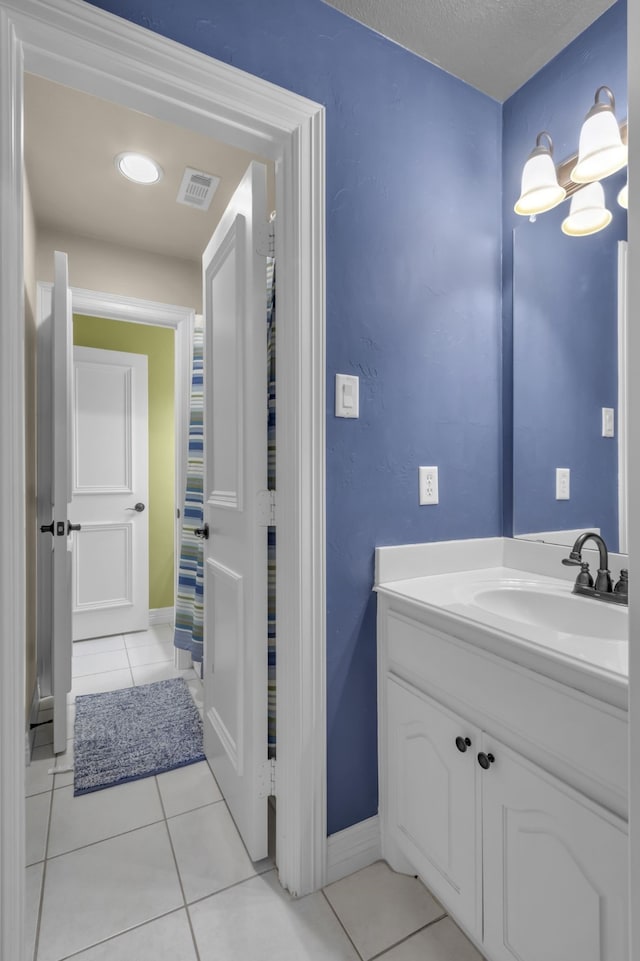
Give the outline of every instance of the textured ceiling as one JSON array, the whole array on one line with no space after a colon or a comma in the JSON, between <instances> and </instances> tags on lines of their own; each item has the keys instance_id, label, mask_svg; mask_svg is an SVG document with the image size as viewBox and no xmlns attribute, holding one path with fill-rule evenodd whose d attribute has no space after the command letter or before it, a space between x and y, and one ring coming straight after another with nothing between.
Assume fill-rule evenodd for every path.
<instances>
[{"instance_id":1,"label":"textured ceiling","mask_svg":"<svg viewBox=\"0 0 640 961\"><path fill-rule=\"evenodd\" d=\"M198 261L243 173L254 155L148 116L31 75L25 75L25 161L37 224L62 228L78 234L173 257ZM208 212L177 204L175 200L186 165L215 175L221 179ZM154 186L141 186L129 182L116 171L114 157L124 150L134 150L151 155L164 170L163 179ZM266 161L269 171L269 203L273 206L274 191L273 164Z\"/></svg>"},{"instance_id":2,"label":"textured ceiling","mask_svg":"<svg viewBox=\"0 0 640 961\"><path fill-rule=\"evenodd\" d=\"M500 102L504 101L612 5L615 0L326 0L329 4L477 88Z\"/></svg>"}]
</instances>

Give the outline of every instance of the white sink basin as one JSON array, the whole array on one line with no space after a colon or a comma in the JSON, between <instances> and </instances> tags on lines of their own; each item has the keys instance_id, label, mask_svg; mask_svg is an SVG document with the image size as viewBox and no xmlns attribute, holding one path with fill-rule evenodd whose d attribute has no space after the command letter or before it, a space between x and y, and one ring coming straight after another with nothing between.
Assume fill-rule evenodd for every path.
<instances>
[{"instance_id":1,"label":"white sink basin","mask_svg":"<svg viewBox=\"0 0 640 961\"><path fill-rule=\"evenodd\" d=\"M566 593L541 585L524 585L514 583L483 587L474 591L471 599L472 603L489 612L523 623L540 626L556 632L600 639L606 641L626 641L628 634L628 613L626 607L590 598L580 597L571 593L571 586L567 584Z\"/></svg>"}]
</instances>

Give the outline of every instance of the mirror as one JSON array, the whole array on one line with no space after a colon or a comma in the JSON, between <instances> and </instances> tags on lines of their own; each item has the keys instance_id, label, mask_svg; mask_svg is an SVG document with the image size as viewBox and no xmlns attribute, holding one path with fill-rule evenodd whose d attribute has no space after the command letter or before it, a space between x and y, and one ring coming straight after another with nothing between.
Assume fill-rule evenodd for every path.
<instances>
[{"instance_id":1,"label":"mirror","mask_svg":"<svg viewBox=\"0 0 640 961\"><path fill-rule=\"evenodd\" d=\"M619 293L619 262L626 254L627 214L615 199L626 181L626 169L602 181L608 210L614 215L608 228L587 237L564 236L560 224L569 212L566 202L532 221L524 220L513 232L513 534L570 545L581 530L599 529L611 551L626 551L625 470L624 381L618 376L619 352L624 356L624 337L619 336L619 305L624 299L624 285ZM569 468L569 499L557 499L567 491L556 487L556 469ZM613 436L603 436L603 409L613 409Z\"/></svg>"}]
</instances>

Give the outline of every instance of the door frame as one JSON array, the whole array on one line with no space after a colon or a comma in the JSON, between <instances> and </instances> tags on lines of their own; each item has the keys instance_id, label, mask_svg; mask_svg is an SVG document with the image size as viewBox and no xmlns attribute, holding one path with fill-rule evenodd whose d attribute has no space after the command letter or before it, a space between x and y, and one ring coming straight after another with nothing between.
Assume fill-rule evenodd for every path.
<instances>
[{"instance_id":1,"label":"door frame","mask_svg":"<svg viewBox=\"0 0 640 961\"><path fill-rule=\"evenodd\" d=\"M192 336L196 313L193 308L167 304L123 295L71 287L72 312L96 318L170 328L175 331L174 352L174 420L176 463L174 499L177 507L181 507L187 469L188 417L190 396ZM45 540L37 538L37 565L38 589L37 594L36 643L40 694L49 694L50 665L48 655L48 638L44 629L51 621L51 591L46 589L49 550ZM36 324L38 331L51 314L53 283L38 281L36 287ZM46 502L51 480L41 466L38 471L38 523L49 523L48 508L40 517L40 505ZM38 387L44 396L50 394L51 366L45 357L38 362ZM174 589L177 595L179 551L179 525L173 522L175 578ZM39 436L39 462L45 464L51 460L46 439ZM38 420L41 413L38 406Z\"/></svg>"},{"instance_id":2,"label":"door frame","mask_svg":"<svg viewBox=\"0 0 640 961\"><path fill-rule=\"evenodd\" d=\"M238 146L275 162L278 221L275 250L279 266L278 413L278 673L277 856L281 883L297 896L319 888L324 881L326 849L325 560L325 109L320 105L78 0L0 0L0 446L0 491L6 519L0 545L0 631L11 643L0 644L0 960L11 961L22 956L24 935L24 751L25 523L23 179L22 119L24 70Z\"/></svg>"}]
</instances>

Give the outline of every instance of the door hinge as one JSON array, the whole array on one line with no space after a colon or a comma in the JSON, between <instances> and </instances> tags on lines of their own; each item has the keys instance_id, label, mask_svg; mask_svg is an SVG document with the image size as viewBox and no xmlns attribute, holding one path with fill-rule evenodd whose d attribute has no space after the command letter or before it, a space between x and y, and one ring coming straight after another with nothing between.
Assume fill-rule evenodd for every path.
<instances>
[{"instance_id":1,"label":"door hinge","mask_svg":"<svg viewBox=\"0 0 640 961\"><path fill-rule=\"evenodd\" d=\"M258 526L265 527L276 526L276 490L263 490L258 492L257 499Z\"/></svg>"},{"instance_id":2,"label":"door hinge","mask_svg":"<svg viewBox=\"0 0 640 961\"><path fill-rule=\"evenodd\" d=\"M276 760L272 758L261 764L258 777L258 795L260 798L272 796L276 797Z\"/></svg>"}]
</instances>

